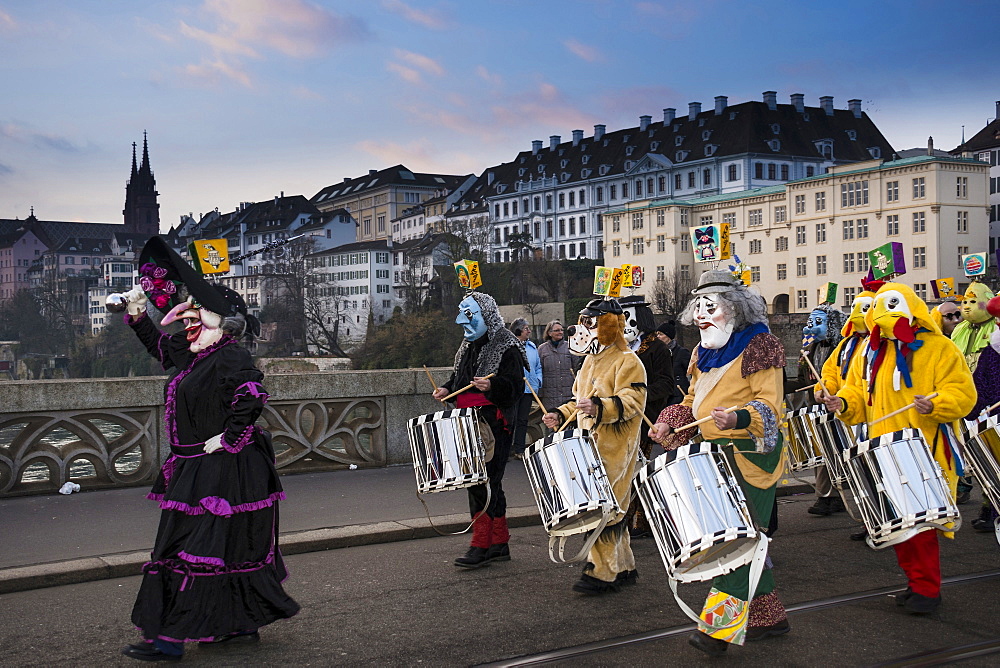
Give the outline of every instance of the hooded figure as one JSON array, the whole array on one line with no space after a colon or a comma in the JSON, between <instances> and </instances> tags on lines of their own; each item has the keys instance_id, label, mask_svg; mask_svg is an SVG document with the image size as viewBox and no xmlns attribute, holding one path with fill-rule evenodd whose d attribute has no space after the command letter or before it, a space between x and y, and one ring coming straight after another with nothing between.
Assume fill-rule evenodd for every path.
<instances>
[{"instance_id":1,"label":"hooded figure","mask_svg":"<svg viewBox=\"0 0 1000 668\"><path fill-rule=\"evenodd\" d=\"M690 389L681 404L665 407L650 435L672 450L692 439L719 443L738 472L740 486L758 523L770 517L774 504L775 486L783 474L782 455L783 444L778 428L784 380L785 352L780 340L768 331L764 299L726 271L709 271L702 274L694 296L681 316L682 323L698 325L702 342L692 354ZM773 572L765 568L754 591L750 591L750 565L716 578L703 608L699 630L690 635L689 643L712 656L724 653L729 645L784 634L790 630L785 611L775 592ZM708 416L712 419L698 427L675 433L674 428ZM724 409L736 405L739 409L727 414Z\"/></svg>"},{"instance_id":2,"label":"hooded figure","mask_svg":"<svg viewBox=\"0 0 1000 668\"><path fill-rule=\"evenodd\" d=\"M803 345L803 349L810 357L811 362L817 369L821 369L827 359L843 338L842 332L848 317L837 308L829 304L822 304L812 311L803 330L803 342L809 341ZM800 365L804 368L804 377L813 381L820 381L814 377L804 362Z\"/></svg>"},{"instance_id":3,"label":"hooded figure","mask_svg":"<svg viewBox=\"0 0 1000 668\"><path fill-rule=\"evenodd\" d=\"M622 585L634 583L638 578L624 518L629 504L646 396L646 373L641 361L629 348L624 336L624 317L621 305L613 299L594 299L582 310L577 324L568 329L571 352L586 356L573 386L574 399L542 417L547 427L554 429L575 415L580 428L588 430L594 439L619 506L622 512L607 525L590 551L581 579L573 585L573 590L586 595L598 595L618 590Z\"/></svg>"},{"instance_id":4,"label":"hooded figure","mask_svg":"<svg viewBox=\"0 0 1000 668\"><path fill-rule=\"evenodd\" d=\"M150 561L144 567L144 574L131 619L146 641L126 647L122 654L145 661L176 660L183 654L183 642L223 642L243 636L257 637L258 628L297 613L299 607L280 586L287 574L278 545L277 502L285 497L275 467L270 434L254 425L269 397L250 355L237 341L250 321L242 297L228 288L208 283L159 237L152 237L140 253L140 284L126 294L127 323L167 373L165 419L170 451L148 497L161 505L161 519ZM145 308L149 300L166 313L160 325L184 322L184 330L171 335L159 331Z\"/></svg>"},{"instance_id":5,"label":"hooded figure","mask_svg":"<svg viewBox=\"0 0 1000 668\"><path fill-rule=\"evenodd\" d=\"M494 440L493 454L486 467L490 489L488 506L485 483L468 488L470 512L474 520L471 544L466 554L453 562L460 568L479 568L495 561L510 561L509 533L506 515L506 503L502 481L512 442L518 402L524 390L524 375L529 365L522 342L507 329L494 299L488 294L472 291L467 294L460 304L456 324L463 327L464 339L456 355L453 372L447 383L435 389L434 396L438 400L471 383L475 386L452 399L458 408L474 407Z\"/></svg>"},{"instance_id":6,"label":"hooded figure","mask_svg":"<svg viewBox=\"0 0 1000 668\"><path fill-rule=\"evenodd\" d=\"M869 423L870 439L906 428L919 430L944 474L954 497L961 465L957 443L949 423L968 415L976 400L976 391L971 373L957 347L943 335L931 317L927 306L908 285L888 281L878 291L866 316L866 323L871 332L863 356L856 357L840 390L826 401L828 409L837 411L846 424ZM909 582L907 592L896 600L914 615L934 612L940 602L940 570L937 531L922 531L905 542L894 545L900 567L906 572ZM871 422L911 403L916 407L875 424ZM933 400L926 397L935 392L939 393Z\"/></svg>"},{"instance_id":7,"label":"hooded figure","mask_svg":"<svg viewBox=\"0 0 1000 668\"><path fill-rule=\"evenodd\" d=\"M962 321L957 325L952 333L951 338L962 352L971 370L975 371L979 356L982 350L989 345L992 334L996 328L996 321L987 310L987 303L996 295L983 283L973 281L965 293L961 306Z\"/></svg>"}]
</instances>

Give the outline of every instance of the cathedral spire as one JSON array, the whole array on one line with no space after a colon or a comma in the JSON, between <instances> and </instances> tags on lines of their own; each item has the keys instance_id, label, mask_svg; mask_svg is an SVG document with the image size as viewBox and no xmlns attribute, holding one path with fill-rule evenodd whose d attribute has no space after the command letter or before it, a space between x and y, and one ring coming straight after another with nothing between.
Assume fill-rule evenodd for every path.
<instances>
[{"instance_id":1,"label":"cathedral spire","mask_svg":"<svg viewBox=\"0 0 1000 668\"><path fill-rule=\"evenodd\" d=\"M145 175L151 173L149 162L148 147L147 134L145 130L144 132L143 149L142 162L140 167L140 171Z\"/></svg>"},{"instance_id":2,"label":"cathedral spire","mask_svg":"<svg viewBox=\"0 0 1000 668\"><path fill-rule=\"evenodd\" d=\"M132 167L130 180L134 180L137 175L136 151L137 145L134 141L132 144L133 151L132 158Z\"/></svg>"},{"instance_id":3,"label":"cathedral spire","mask_svg":"<svg viewBox=\"0 0 1000 668\"><path fill-rule=\"evenodd\" d=\"M158 234L160 220L155 179L152 172L149 159L147 134L144 130L142 158L141 165L137 167L137 144L133 142L132 169L131 176L126 186L125 207L123 211L124 221L127 232L152 236Z\"/></svg>"}]
</instances>

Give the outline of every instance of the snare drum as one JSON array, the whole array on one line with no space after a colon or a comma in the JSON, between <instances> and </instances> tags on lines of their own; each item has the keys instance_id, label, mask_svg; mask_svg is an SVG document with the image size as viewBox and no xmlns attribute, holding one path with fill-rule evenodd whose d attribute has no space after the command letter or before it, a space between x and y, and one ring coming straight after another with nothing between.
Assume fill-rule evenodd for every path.
<instances>
[{"instance_id":1,"label":"snare drum","mask_svg":"<svg viewBox=\"0 0 1000 668\"><path fill-rule=\"evenodd\" d=\"M720 445L708 442L689 444L660 455L640 471L635 484L642 505L654 534L656 544L670 578L679 582L700 582L728 573L753 561L756 552L767 541L754 525L743 493L734 477Z\"/></svg>"},{"instance_id":2,"label":"snare drum","mask_svg":"<svg viewBox=\"0 0 1000 668\"><path fill-rule=\"evenodd\" d=\"M1000 419L996 416L988 416L982 415L969 427L969 437L964 446L965 461L982 485L984 493L994 508L1000 507L1000 425Z\"/></svg>"},{"instance_id":3,"label":"snare drum","mask_svg":"<svg viewBox=\"0 0 1000 668\"><path fill-rule=\"evenodd\" d=\"M487 482L484 446L479 432L478 418L473 408L462 408L418 416L409 420L407 426L418 491L422 493L455 490Z\"/></svg>"},{"instance_id":4,"label":"snare drum","mask_svg":"<svg viewBox=\"0 0 1000 668\"><path fill-rule=\"evenodd\" d=\"M820 448L821 436L816 423L823 416L827 414L826 408L822 406L812 406L791 411L787 415L787 425L788 445L786 449L788 460L788 471L795 472L810 469L824 464L823 453Z\"/></svg>"},{"instance_id":5,"label":"snare drum","mask_svg":"<svg viewBox=\"0 0 1000 668\"><path fill-rule=\"evenodd\" d=\"M524 460L530 484L546 531L553 537L568 536L586 532L606 525L609 520L622 512L616 499L594 441L587 430L574 429L554 433L540 439L526 449Z\"/></svg>"},{"instance_id":6,"label":"snare drum","mask_svg":"<svg viewBox=\"0 0 1000 668\"><path fill-rule=\"evenodd\" d=\"M903 542L922 531L936 529L955 531L961 526L961 518L939 465L934 460L924 438L918 430L908 428L861 442L844 452L843 456L853 496L860 509L868 534L867 542L876 549Z\"/></svg>"},{"instance_id":7,"label":"snare drum","mask_svg":"<svg viewBox=\"0 0 1000 668\"><path fill-rule=\"evenodd\" d=\"M857 434L864 434L866 430L863 426L850 427L836 417L835 413L826 412L816 415L813 423L814 429L818 437L818 443L832 483L839 489L843 489L849 480L843 461L843 453L852 447L856 446L859 439Z\"/></svg>"}]
</instances>

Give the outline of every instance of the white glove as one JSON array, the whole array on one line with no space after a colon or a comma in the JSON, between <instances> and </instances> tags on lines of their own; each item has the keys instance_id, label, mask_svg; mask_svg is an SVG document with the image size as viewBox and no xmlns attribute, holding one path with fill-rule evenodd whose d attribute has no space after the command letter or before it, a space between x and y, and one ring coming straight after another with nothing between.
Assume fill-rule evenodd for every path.
<instances>
[{"instance_id":1,"label":"white glove","mask_svg":"<svg viewBox=\"0 0 1000 668\"><path fill-rule=\"evenodd\" d=\"M128 301L126 305L126 309L128 314L133 317L137 317L145 312L148 299L143 289L139 285L135 285L132 289L124 294L125 297Z\"/></svg>"},{"instance_id":2,"label":"white glove","mask_svg":"<svg viewBox=\"0 0 1000 668\"><path fill-rule=\"evenodd\" d=\"M222 442L223 434L219 434L212 437L207 440L203 448L204 452L210 454L214 452L222 447Z\"/></svg>"}]
</instances>

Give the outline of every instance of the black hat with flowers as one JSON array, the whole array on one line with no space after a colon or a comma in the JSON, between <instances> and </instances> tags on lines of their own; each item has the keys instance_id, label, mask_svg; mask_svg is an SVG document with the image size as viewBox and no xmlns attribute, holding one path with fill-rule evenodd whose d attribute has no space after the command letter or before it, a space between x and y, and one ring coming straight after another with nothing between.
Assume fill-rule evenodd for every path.
<instances>
[{"instance_id":1,"label":"black hat with flowers","mask_svg":"<svg viewBox=\"0 0 1000 668\"><path fill-rule=\"evenodd\" d=\"M224 317L237 314L247 315L247 308L244 300L238 293L223 285L210 283L190 265L159 236L154 236L147 241L140 253L139 264L140 284L147 296L157 309L165 312L178 305L183 299L179 289L182 285L201 307Z\"/></svg>"}]
</instances>

